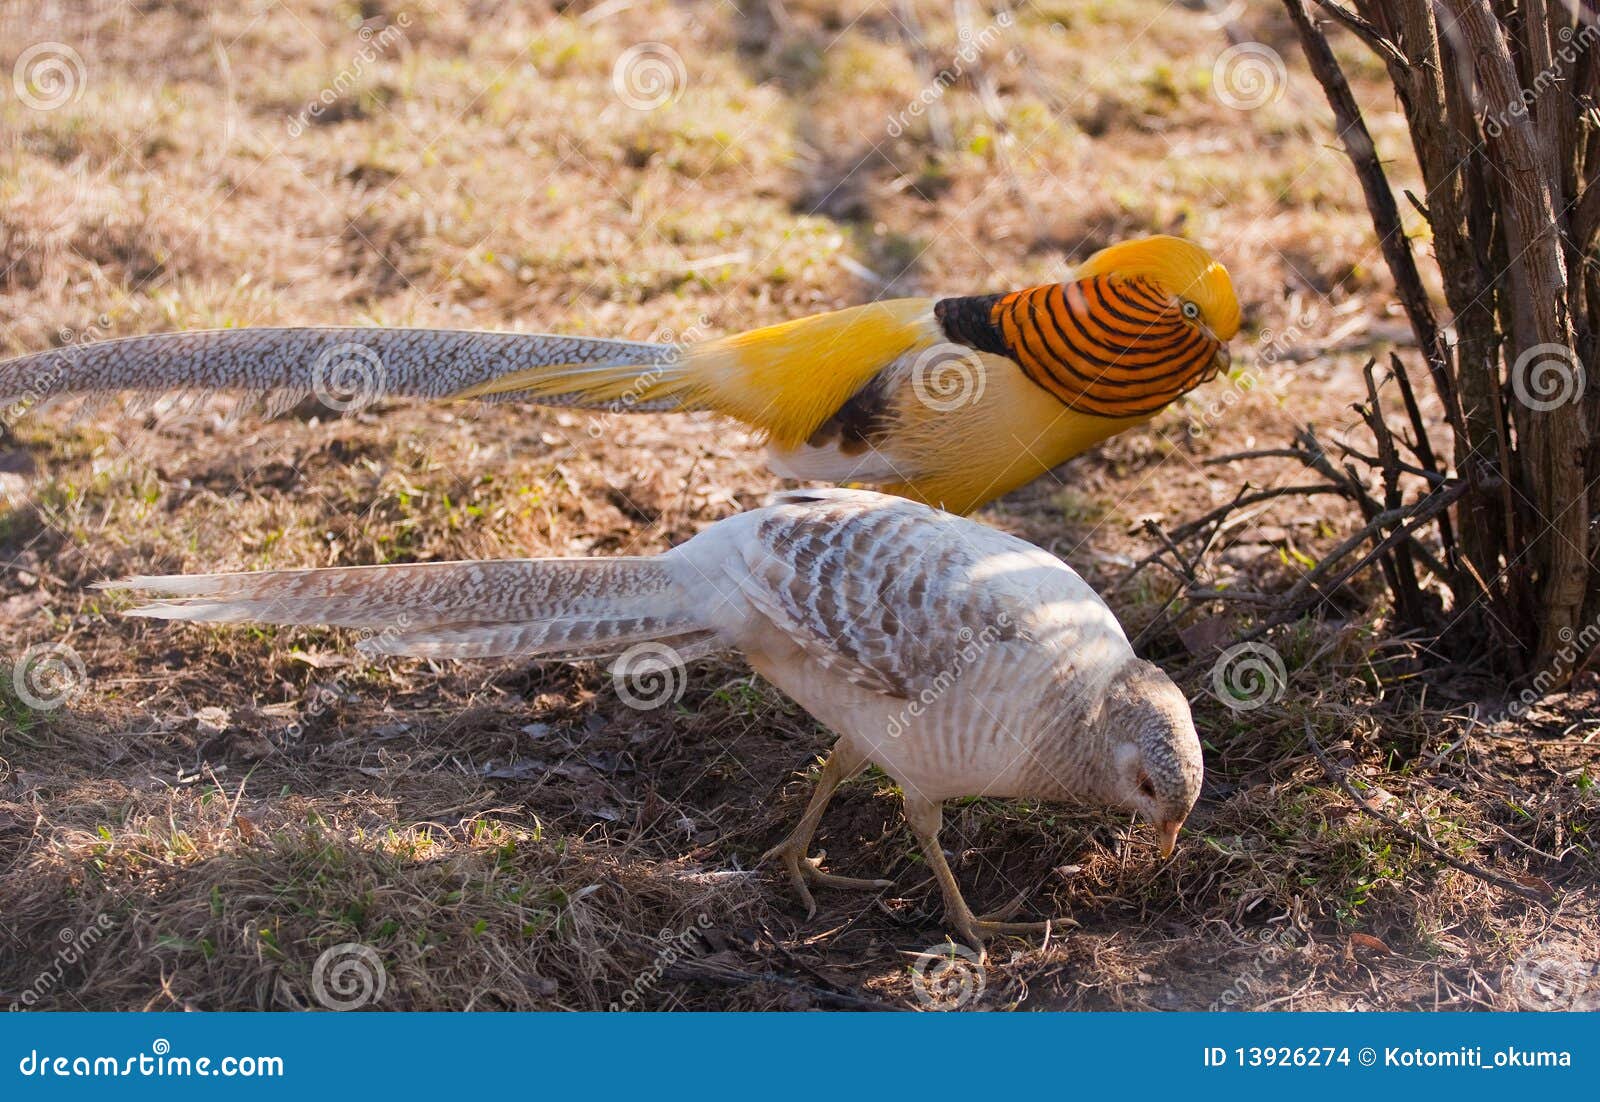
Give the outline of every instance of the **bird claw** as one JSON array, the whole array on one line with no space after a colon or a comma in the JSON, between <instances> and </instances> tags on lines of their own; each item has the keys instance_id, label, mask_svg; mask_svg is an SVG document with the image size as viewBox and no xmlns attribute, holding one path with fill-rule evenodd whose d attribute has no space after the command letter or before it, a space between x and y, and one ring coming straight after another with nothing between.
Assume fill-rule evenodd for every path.
<instances>
[{"instance_id":1,"label":"bird claw","mask_svg":"<svg viewBox=\"0 0 1600 1102\"><path fill-rule=\"evenodd\" d=\"M983 957L985 940L993 937L1007 935L1031 935L1044 934L1066 927L1079 927L1078 923L1070 917L1063 916L1036 922L1017 922L1005 921L1019 909L1014 904L987 916L957 916L951 922L967 943Z\"/></svg>"},{"instance_id":2,"label":"bird claw","mask_svg":"<svg viewBox=\"0 0 1600 1102\"><path fill-rule=\"evenodd\" d=\"M999 909L976 917L976 921L1003 923L1014 917L1026 903L1027 893L1019 893L1019 894L1008 903Z\"/></svg>"},{"instance_id":3,"label":"bird claw","mask_svg":"<svg viewBox=\"0 0 1600 1102\"><path fill-rule=\"evenodd\" d=\"M775 858L782 860L797 895L806 907L808 920L815 916L816 904L807 882L827 887L862 890L874 890L893 886L893 882L885 879L868 879L839 876L823 871L820 865L826 856L825 849L813 857L802 854L786 844L781 843L762 856L762 862Z\"/></svg>"}]
</instances>

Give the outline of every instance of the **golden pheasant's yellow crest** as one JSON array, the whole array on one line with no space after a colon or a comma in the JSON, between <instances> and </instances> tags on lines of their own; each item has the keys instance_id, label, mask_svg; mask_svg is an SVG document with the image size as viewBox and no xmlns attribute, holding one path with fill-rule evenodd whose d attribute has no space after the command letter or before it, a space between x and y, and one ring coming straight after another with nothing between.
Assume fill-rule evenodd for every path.
<instances>
[{"instance_id":1,"label":"golden pheasant's yellow crest","mask_svg":"<svg viewBox=\"0 0 1600 1102\"><path fill-rule=\"evenodd\" d=\"M1158 235L1113 245L1097 252L1078 269L1077 276L1081 279L1097 276L1146 277L1171 294L1198 307L1201 318L1219 340L1226 342L1237 333L1242 317L1229 273L1202 248L1184 239L1166 235Z\"/></svg>"}]
</instances>

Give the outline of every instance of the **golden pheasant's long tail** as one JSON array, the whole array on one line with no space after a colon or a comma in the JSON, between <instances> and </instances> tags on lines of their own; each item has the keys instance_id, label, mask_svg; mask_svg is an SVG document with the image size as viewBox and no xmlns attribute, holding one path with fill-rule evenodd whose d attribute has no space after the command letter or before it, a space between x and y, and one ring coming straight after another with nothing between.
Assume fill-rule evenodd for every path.
<instances>
[{"instance_id":1,"label":"golden pheasant's long tail","mask_svg":"<svg viewBox=\"0 0 1600 1102\"><path fill-rule=\"evenodd\" d=\"M264 398L274 413L314 394L334 410L356 409L384 397L470 397L627 412L709 409L737 418L788 446L802 442L873 376L902 353L939 338L929 300L896 300L827 313L686 347L664 344L549 335L418 329L346 328L262 328L151 335L64 348L0 362L0 409L28 408L62 396L136 392L219 391Z\"/></svg>"},{"instance_id":2,"label":"golden pheasant's long tail","mask_svg":"<svg viewBox=\"0 0 1600 1102\"><path fill-rule=\"evenodd\" d=\"M766 433L780 447L798 447L871 379L900 356L943 339L929 299L887 300L807 317L686 347L651 363L595 363L580 365L532 366L465 389L457 396L476 397L511 394L536 401L565 400L568 404L628 410L658 408L709 409L737 419Z\"/></svg>"},{"instance_id":3,"label":"golden pheasant's long tail","mask_svg":"<svg viewBox=\"0 0 1600 1102\"><path fill-rule=\"evenodd\" d=\"M357 628L369 632L360 645L370 653L455 658L519 656L570 659L609 656L644 641L668 642L679 657L717 648L716 632L704 621L705 611L659 558L634 558L457 562L205 575L130 578L101 587L134 590L154 600L129 614L161 619L226 623L253 622Z\"/></svg>"},{"instance_id":4,"label":"golden pheasant's long tail","mask_svg":"<svg viewBox=\"0 0 1600 1102\"><path fill-rule=\"evenodd\" d=\"M21 411L60 397L128 392L158 393L216 391L263 398L276 412L315 394L336 410L352 409L386 396L440 398L483 382L537 367L559 371L579 364L640 365L672 359L673 345L566 336L472 331L333 327L235 329L149 335L66 347L0 362L0 409Z\"/></svg>"}]
</instances>

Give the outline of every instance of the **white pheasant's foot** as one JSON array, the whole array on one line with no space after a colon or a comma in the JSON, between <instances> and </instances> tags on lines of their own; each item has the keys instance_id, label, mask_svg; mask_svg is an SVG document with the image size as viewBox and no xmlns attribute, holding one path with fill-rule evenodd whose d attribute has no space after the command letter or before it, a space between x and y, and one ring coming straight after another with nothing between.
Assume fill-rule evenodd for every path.
<instances>
[{"instance_id":1,"label":"white pheasant's foot","mask_svg":"<svg viewBox=\"0 0 1600 1102\"><path fill-rule=\"evenodd\" d=\"M802 848L794 843L791 837L767 852L761 860L781 859L797 894L806 907L808 919L814 917L816 910L815 900L807 883L827 887L853 889L880 889L892 886L892 881L881 879L865 879L839 876L823 871L820 864L827 854L823 850L815 857L806 856Z\"/></svg>"},{"instance_id":2,"label":"white pheasant's foot","mask_svg":"<svg viewBox=\"0 0 1600 1102\"><path fill-rule=\"evenodd\" d=\"M976 916L966 902L938 840L942 816L940 803L907 795L905 799L906 819L921 847L926 861L938 883L945 906L946 922L984 959L984 943L987 938L1007 934L1038 934L1060 926L1077 924L1072 920L1065 918L1039 922L1016 923L1008 920L1020 910L1027 897L1020 895L999 911L985 916Z\"/></svg>"},{"instance_id":3,"label":"white pheasant's foot","mask_svg":"<svg viewBox=\"0 0 1600 1102\"><path fill-rule=\"evenodd\" d=\"M1025 905L1028 894L1024 892L1019 894L1003 907L983 915L975 916L978 921L999 922L1005 922L1013 918Z\"/></svg>"},{"instance_id":4,"label":"white pheasant's foot","mask_svg":"<svg viewBox=\"0 0 1600 1102\"><path fill-rule=\"evenodd\" d=\"M1028 893L1024 892L1018 894L1014 899L1001 908L982 915L975 916L975 921L999 924L1014 928L1011 932L1044 932L1048 929L1060 929L1066 927L1079 927L1078 923L1070 917L1062 916L1039 922L1014 923L1009 921L1020 911L1027 901Z\"/></svg>"},{"instance_id":5,"label":"white pheasant's foot","mask_svg":"<svg viewBox=\"0 0 1600 1102\"><path fill-rule=\"evenodd\" d=\"M1065 916L1037 922L1013 922L1008 920L1019 908L1015 902L1002 910L983 916L975 916L968 910L948 913L947 920L970 946L981 954L984 950L984 942L990 938L1005 935L1036 935L1079 925L1074 920Z\"/></svg>"}]
</instances>

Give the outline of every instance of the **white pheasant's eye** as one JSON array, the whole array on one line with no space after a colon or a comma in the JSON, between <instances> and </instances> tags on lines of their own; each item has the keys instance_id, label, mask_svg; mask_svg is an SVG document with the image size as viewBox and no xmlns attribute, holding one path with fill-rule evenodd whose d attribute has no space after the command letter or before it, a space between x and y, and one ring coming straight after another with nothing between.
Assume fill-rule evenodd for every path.
<instances>
[{"instance_id":1,"label":"white pheasant's eye","mask_svg":"<svg viewBox=\"0 0 1600 1102\"><path fill-rule=\"evenodd\" d=\"M1194 302L1188 301L1182 301L1180 306L1181 312L1186 319L1193 321L1198 320L1200 316L1200 308Z\"/></svg>"}]
</instances>

